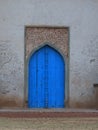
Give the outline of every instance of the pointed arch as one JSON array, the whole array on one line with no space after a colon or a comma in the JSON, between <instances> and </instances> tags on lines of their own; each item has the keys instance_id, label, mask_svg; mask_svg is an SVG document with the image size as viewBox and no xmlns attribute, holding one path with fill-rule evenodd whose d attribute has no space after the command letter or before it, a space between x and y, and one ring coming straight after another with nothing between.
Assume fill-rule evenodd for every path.
<instances>
[{"instance_id":1,"label":"pointed arch","mask_svg":"<svg viewBox=\"0 0 98 130\"><path fill-rule=\"evenodd\" d=\"M27 59L28 63L30 59L33 54L37 51L46 46L48 46L53 49L60 54L64 61L65 64L66 60L66 57L64 53L63 55L63 52L59 49L61 48L57 48L54 44L53 46L53 43L47 42L43 42L45 43L40 43L42 44L38 46L33 49L34 50L30 52L32 53L30 53L28 58Z\"/></svg>"}]
</instances>

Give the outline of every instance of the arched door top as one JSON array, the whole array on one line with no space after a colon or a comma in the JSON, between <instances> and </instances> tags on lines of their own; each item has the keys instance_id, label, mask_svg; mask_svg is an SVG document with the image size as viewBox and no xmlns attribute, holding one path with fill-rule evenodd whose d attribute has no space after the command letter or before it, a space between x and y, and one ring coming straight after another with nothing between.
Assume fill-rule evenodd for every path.
<instances>
[{"instance_id":1,"label":"arched door top","mask_svg":"<svg viewBox=\"0 0 98 130\"><path fill-rule=\"evenodd\" d=\"M48 42L46 42L44 43L40 46L39 46L33 50L30 54L28 58L28 61L30 61L30 59L34 53L35 53L41 49L45 47L48 47L52 49L58 53L61 57L65 64L66 60L66 58L62 52L59 48L57 48L50 43Z\"/></svg>"}]
</instances>

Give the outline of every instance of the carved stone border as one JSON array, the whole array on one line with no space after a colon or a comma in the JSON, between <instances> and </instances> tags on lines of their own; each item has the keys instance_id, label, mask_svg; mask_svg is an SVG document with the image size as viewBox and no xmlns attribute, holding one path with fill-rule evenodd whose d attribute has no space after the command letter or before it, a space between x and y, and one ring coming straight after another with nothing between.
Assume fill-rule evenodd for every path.
<instances>
[{"instance_id":1,"label":"carved stone border","mask_svg":"<svg viewBox=\"0 0 98 130\"><path fill-rule=\"evenodd\" d=\"M46 43L50 43L51 45L49 46L52 46L60 52L61 52L61 53L64 57L68 57L68 35L69 33L68 28L58 27L53 27L55 28L51 27L26 27L26 60L29 57L32 52L36 50L42 46Z\"/></svg>"}]
</instances>

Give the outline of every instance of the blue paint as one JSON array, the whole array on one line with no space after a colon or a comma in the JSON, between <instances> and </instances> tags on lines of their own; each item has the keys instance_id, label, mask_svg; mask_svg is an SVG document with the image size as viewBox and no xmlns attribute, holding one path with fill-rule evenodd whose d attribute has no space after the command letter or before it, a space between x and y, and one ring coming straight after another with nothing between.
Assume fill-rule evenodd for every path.
<instances>
[{"instance_id":1,"label":"blue paint","mask_svg":"<svg viewBox=\"0 0 98 130\"><path fill-rule=\"evenodd\" d=\"M31 108L62 108L64 107L65 93L65 86L64 88L65 80L65 66L63 58L56 50L51 47L47 45L41 48L32 55L29 61L28 71L29 69L28 78L28 106Z\"/></svg>"}]
</instances>

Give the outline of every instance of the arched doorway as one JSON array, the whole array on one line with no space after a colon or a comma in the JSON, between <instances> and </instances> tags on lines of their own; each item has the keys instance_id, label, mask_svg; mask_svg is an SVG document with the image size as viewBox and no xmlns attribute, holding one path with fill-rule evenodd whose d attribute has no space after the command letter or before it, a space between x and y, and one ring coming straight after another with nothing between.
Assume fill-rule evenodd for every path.
<instances>
[{"instance_id":1,"label":"arched doorway","mask_svg":"<svg viewBox=\"0 0 98 130\"><path fill-rule=\"evenodd\" d=\"M58 52L53 48L47 45L45 45L45 46L41 48L31 55L28 66L28 107L31 108L63 108L65 104L64 105L65 95L65 64L63 58L60 54L59 52Z\"/></svg>"}]
</instances>

